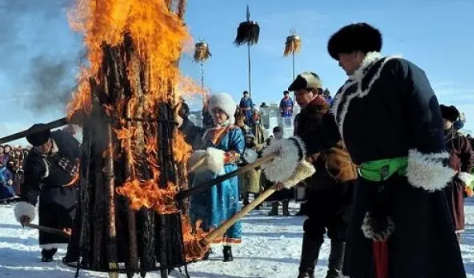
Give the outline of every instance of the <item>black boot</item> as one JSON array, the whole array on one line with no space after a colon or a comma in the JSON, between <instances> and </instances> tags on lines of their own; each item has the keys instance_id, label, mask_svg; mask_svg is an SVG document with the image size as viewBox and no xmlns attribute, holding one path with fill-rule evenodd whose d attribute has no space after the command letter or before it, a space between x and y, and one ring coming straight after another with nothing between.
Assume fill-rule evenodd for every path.
<instances>
[{"instance_id":1,"label":"black boot","mask_svg":"<svg viewBox=\"0 0 474 278\"><path fill-rule=\"evenodd\" d=\"M42 257L41 261L44 262L49 262L53 261L53 257L54 255L57 251L57 249L42 249L41 255L42 253Z\"/></svg>"},{"instance_id":2,"label":"black boot","mask_svg":"<svg viewBox=\"0 0 474 278\"><path fill-rule=\"evenodd\" d=\"M231 246L224 246L223 249L224 260L222 261L227 262L233 261L233 258Z\"/></svg>"},{"instance_id":3,"label":"black boot","mask_svg":"<svg viewBox=\"0 0 474 278\"><path fill-rule=\"evenodd\" d=\"M345 244L345 242L333 240L331 240L331 247L330 254L328 260L328 269L327 273L326 278L341 278L342 276L342 266L344 258Z\"/></svg>"},{"instance_id":4,"label":"black boot","mask_svg":"<svg viewBox=\"0 0 474 278\"><path fill-rule=\"evenodd\" d=\"M243 195L243 205L245 206L249 204L249 192L245 192Z\"/></svg>"},{"instance_id":5,"label":"black boot","mask_svg":"<svg viewBox=\"0 0 474 278\"><path fill-rule=\"evenodd\" d=\"M314 278L314 272L317 261L319 256L320 249L324 239L317 239L310 237L306 234L304 234L302 247L301 258L299 269L299 274L298 278Z\"/></svg>"}]
</instances>

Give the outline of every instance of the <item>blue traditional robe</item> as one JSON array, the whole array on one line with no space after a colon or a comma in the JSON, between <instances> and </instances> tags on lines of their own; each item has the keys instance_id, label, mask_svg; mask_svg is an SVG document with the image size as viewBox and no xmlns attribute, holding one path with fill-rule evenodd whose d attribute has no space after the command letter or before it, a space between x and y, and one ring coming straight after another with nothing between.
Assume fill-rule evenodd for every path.
<instances>
[{"instance_id":1,"label":"blue traditional robe","mask_svg":"<svg viewBox=\"0 0 474 278\"><path fill-rule=\"evenodd\" d=\"M251 124L251 120L253 105L254 107L252 99L249 96L248 98L242 97L239 107L244 114L245 116L245 123L250 126Z\"/></svg>"},{"instance_id":2,"label":"blue traditional robe","mask_svg":"<svg viewBox=\"0 0 474 278\"><path fill-rule=\"evenodd\" d=\"M235 214L240 210L239 195L239 182L237 176L215 185L209 190L191 197L190 208L191 221L195 224L198 220L202 221L201 228L205 231L215 228ZM207 130L203 137L203 144L202 149L213 147L225 151L225 163L224 170L220 173L216 174L209 170L197 173L192 186L196 186L203 182L236 170L237 168L236 162L243 153L245 145L244 137L240 128L233 125L213 128ZM241 221L239 221L228 229L224 236L213 243L221 243L228 244L241 242L241 234L242 226Z\"/></svg>"},{"instance_id":3,"label":"blue traditional robe","mask_svg":"<svg viewBox=\"0 0 474 278\"><path fill-rule=\"evenodd\" d=\"M279 104L281 116L282 117L287 118L285 117L291 118L293 113L293 108L294 104L293 100L289 97L287 98L283 98L280 102L280 106Z\"/></svg>"}]
</instances>

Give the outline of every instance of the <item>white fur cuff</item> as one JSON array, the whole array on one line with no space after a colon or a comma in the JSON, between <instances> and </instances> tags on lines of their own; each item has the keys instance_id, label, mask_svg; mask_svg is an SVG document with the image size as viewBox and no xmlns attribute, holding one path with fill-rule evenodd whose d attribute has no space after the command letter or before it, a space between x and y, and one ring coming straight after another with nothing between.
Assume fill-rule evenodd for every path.
<instances>
[{"instance_id":1,"label":"white fur cuff","mask_svg":"<svg viewBox=\"0 0 474 278\"><path fill-rule=\"evenodd\" d=\"M456 174L454 170L443 165L443 160L449 158L449 154L447 152L426 154L421 153L416 150L409 150L408 162L407 177L410 184L415 187L424 189L431 192L443 189L454 176Z\"/></svg>"},{"instance_id":2,"label":"white fur cuff","mask_svg":"<svg viewBox=\"0 0 474 278\"><path fill-rule=\"evenodd\" d=\"M286 188L290 188L294 186L300 182L312 176L316 171L314 166L309 162L305 160L301 161L303 162L298 163L298 164L292 176L288 179L282 182L283 184Z\"/></svg>"},{"instance_id":3,"label":"white fur cuff","mask_svg":"<svg viewBox=\"0 0 474 278\"><path fill-rule=\"evenodd\" d=\"M293 141L290 137L289 139L273 140L271 144L263 151L263 157L265 157L273 154L277 154L277 156L269 162L262 165L263 170L264 169L266 178L273 182L282 182L286 180L291 178L300 160L300 156L301 154L304 160L305 154L305 148L304 144L300 139L296 137L292 137Z\"/></svg>"},{"instance_id":4,"label":"white fur cuff","mask_svg":"<svg viewBox=\"0 0 474 278\"><path fill-rule=\"evenodd\" d=\"M36 213L35 211L35 207L29 203L23 201L18 203L17 203L14 208L14 214L17 221L20 222L20 218L23 216L26 216L30 218L30 221L33 221L35 217Z\"/></svg>"},{"instance_id":5,"label":"white fur cuff","mask_svg":"<svg viewBox=\"0 0 474 278\"><path fill-rule=\"evenodd\" d=\"M458 179L462 181L467 186L469 186L473 181L474 183L474 177L473 175L466 172L462 172L457 175Z\"/></svg>"},{"instance_id":6,"label":"white fur cuff","mask_svg":"<svg viewBox=\"0 0 474 278\"><path fill-rule=\"evenodd\" d=\"M210 147L208 148L207 149L207 154L208 156L207 161L207 165L208 169L217 174L223 172L224 168L224 164L225 152L219 149Z\"/></svg>"}]
</instances>

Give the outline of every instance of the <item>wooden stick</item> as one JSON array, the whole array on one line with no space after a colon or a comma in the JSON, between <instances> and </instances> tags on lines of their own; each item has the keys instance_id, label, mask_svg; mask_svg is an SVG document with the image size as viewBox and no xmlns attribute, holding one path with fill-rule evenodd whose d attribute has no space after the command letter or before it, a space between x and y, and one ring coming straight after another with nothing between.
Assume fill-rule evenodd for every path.
<instances>
[{"instance_id":1,"label":"wooden stick","mask_svg":"<svg viewBox=\"0 0 474 278\"><path fill-rule=\"evenodd\" d=\"M278 191L277 184L275 184L269 188L262 193L250 203L242 208L239 212L235 214L230 218L218 227L210 232L206 237L202 239L202 243L206 245L211 244L214 240L219 238L223 236L228 229L238 221L263 202L275 192Z\"/></svg>"},{"instance_id":2,"label":"wooden stick","mask_svg":"<svg viewBox=\"0 0 474 278\"><path fill-rule=\"evenodd\" d=\"M189 166L188 173L189 173L193 172L203 164L207 161L205 160L209 157L206 155L204 156L200 159L193 165L190 168Z\"/></svg>"},{"instance_id":3,"label":"wooden stick","mask_svg":"<svg viewBox=\"0 0 474 278\"><path fill-rule=\"evenodd\" d=\"M107 130L106 128L107 138L107 146L104 171L107 188L107 241L107 251L108 265L110 270L109 277L118 278L118 272L113 271L118 269L117 247L116 243L117 239L116 228L116 223L115 216L116 218L115 197L115 175L114 171L113 150L113 138L112 133L113 133L111 125L107 123Z\"/></svg>"},{"instance_id":4,"label":"wooden stick","mask_svg":"<svg viewBox=\"0 0 474 278\"><path fill-rule=\"evenodd\" d=\"M0 144L2 144L6 143L26 137L30 135L38 132L42 132L47 130L61 127L66 125L69 124L67 118L65 117L60 119L44 124L46 125L42 128L35 129L31 130L29 129L18 132L7 136L2 138L0 138Z\"/></svg>"},{"instance_id":5,"label":"wooden stick","mask_svg":"<svg viewBox=\"0 0 474 278\"><path fill-rule=\"evenodd\" d=\"M187 190L179 192L176 196L178 200L190 197L190 196L201 193L209 189L213 186L233 177L241 174L257 167L272 160L279 155L275 153L259 159L252 163L246 165L236 170L223 175L211 180L204 182L197 186L191 188Z\"/></svg>"},{"instance_id":6,"label":"wooden stick","mask_svg":"<svg viewBox=\"0 0 474 278\"><path fill-rule=\"evenodd\" d=\"M42 231L53 234L62 236L67 238L71 237L69 236L71 235L61 230L39 225L33 224L28 224L26 223L22 225L24 226Z\"/></svg>"}]
</instances>

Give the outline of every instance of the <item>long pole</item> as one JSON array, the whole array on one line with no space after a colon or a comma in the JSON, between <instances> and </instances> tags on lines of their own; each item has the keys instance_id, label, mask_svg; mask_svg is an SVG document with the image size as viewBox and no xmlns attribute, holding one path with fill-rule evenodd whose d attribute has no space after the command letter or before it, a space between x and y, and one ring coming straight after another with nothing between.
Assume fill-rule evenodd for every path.
<instances>
[{"instance_id":1,"label":"long pole","mask_svg":"<svg viewBox=\"0 0 474 278\"><path fill-rule=\"evenodd\" d=\"M249 91L249 96L252 97L252 93L251 78L251 53L250 49L251 47L249 42L248 45L248 75Z\"/></svg>"},{"instance_id":2,"label":"long pole","mask_svg":"<svg viewBox=\"0 0 474 278\"><path fill-rule=\"evenodd\" d=\"M201 88L203 95L204 93L204 66L203 62L200 63L201 75Z\"/></svg>"},{"instance_id":3,"label":"long pole","mask_svg":"<svg viewBox=\"0 0 474 278\"><path fill-rule=\"evenodd\" d=\"M295 54L293 50L292 55L292 60L293 76L293 81L295 78Z\"/></svg>"}]
</instances>

